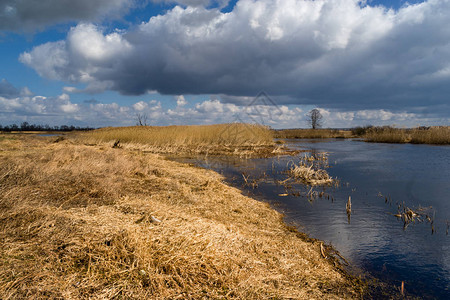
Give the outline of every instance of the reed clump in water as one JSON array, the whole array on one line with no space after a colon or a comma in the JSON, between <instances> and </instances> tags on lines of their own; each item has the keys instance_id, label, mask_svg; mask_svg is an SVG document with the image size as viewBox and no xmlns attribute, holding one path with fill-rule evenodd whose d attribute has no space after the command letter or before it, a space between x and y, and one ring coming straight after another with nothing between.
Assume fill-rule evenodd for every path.
<instances>
[{"instance_id":1,"label":"reed clump in water","mask_svg":"<svg viewBox=\"0 0 450 300\"><path fill-rule=\"evenodd\" d=\"M316 170L312 165L308 165L301 163L291 168L290 172L294 178L299 179L305 183L312 186L321 185L329 185L334 181L325 170L321 169Z\"/></svg>"},{"instance_id":2,"label":"reed clump in water","mask_svg":"<svg viewBox=\"0 0 450 300\"><path fill-rule=\"evenodd\" d=\"M362 285L355 285L320 254L320 242L303 238L298 232L288 230L282 221L282 216L267 205L242 195L240 191L223 184L223 178L214 172L166 160L158 155L96 145L92 146L78 144L70 138L53 144L54 138L37 138L0 139L0 299L39 299L43 298L88 299L110 299L114 298L135 299L198 299L202 298L245 299L288 298L301 299L336 299L361 297L355 290Z\"/></svg>"},{"instance_id":3,"label":"reed clump in water","mask_svg":"<svg viewBox=\"0 0 450 300\"><path fill-rule=\"evenodd\" d=\"M411 129L394 128L389 126L385 126L383 127L372 127L367 129L364 136L365 140L369 142L396 143L404 143L427 144L450 144L450 127L446 126L432 127L422 127Z\"/></svg>"},{"instance_id":4,"label":"reed clump in water","mask_svg":"<svg viewBox=\"0 0 450 300\"><path fill-rule=\"evenodd\" d=\"M328 167L328 157L326 153L320 153L322 154L310 155L306 155L302 156L298 164L293 164L289 170L289 173L294 179L299 180L303 183L311 186L326 185L331 185L334 181L332 177L326 171L320 167Z\"/></svg>"},{"instance_id":5,"label":"reed clump in water","mask_svg":"<svg viewBox=\"0 0 450 300\"><path fill-rule=\"evenodd\" d=\"M423 207L419 206L416 210L408 207L403 203L398 205L398 213L394 215L394 216L403 221L404 225L403 229L405 230L412 223L418 222L419 223L426 222L430 223L432 232L433 234L435 230L434 227L434 212L432 207Z\"/></svg>"}]
</instances>

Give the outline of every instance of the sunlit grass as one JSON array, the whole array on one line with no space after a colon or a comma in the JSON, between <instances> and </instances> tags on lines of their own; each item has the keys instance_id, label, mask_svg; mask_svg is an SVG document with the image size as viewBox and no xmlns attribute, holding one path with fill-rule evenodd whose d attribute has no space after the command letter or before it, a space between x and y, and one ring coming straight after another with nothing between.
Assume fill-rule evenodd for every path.
<instances>
[{"instance_id":1,"label":"sunlit grass","mask_svg":"<svg viewBox=\"0 0 450 300\"><path fill-rule=\"evenodd\" d=\"M319 249L319 243L287 228L282 221L282 216L266 204L246 197L238 190L225 185L221 176L214 172L166 160L159 155L95 145L86 145L67 138L55 144L55 138L21 136L19 140L0 140L0 299L269 299L334 299L357 298L356 286L337 269L330 258L324 259Z\"/></svg>"},{"instance_id":2,"label":"sunlit grass","mask_svg":"<svg viewBox=\"0 0 450 300\"><path fill-rule=\"evenodd\" d=\"M396 143L405 143L428 144L450 144L450 127L443 126L437 127L423 128L405 129L395 128L386 126L384 127L375 127L368 129L364 137L366 141L371 142Z\"/></svg>"},{"instance_id":3,"label":"sunlit grass","mask_svg":"<svg viewBox=\"0 0 450 300\"><path fill-rule=\"evenodd\" d=\"M417 129L412 131L411 136L411 143L430 144L450 144L450 127L448 126L446 127L432 127L427 130L421 130Z\"/></svg>"},{"instance_id":4,"label":"sunlit grass","mask_svg":"<svg viewBox=\"0 0 450 300\"><path fill-rule=\"evenodd\" d=\"M282 130L278 130L274 131L275 138L298 139L331 138L347 138L351 137L352 133L348 130L328 129L286 129Z\"/></svg>"},{"instance_id":5,"label":"sunlit grass","mask_svg":"<svg viewBox=\"0 0 450 300\"><path fill-rule=\"evenodd\" d=\"M155 146L190 146L213 145L238 146L250 146L273 145L273 135L270 129L264 126L250 124L234 123L229 124L181 126L169 126L165 127L147 126L123 127L109 127L93 131L85 134L85 137L93 140L105 142L120 140L121 143L137 143Z\"/></svg>"}]
</instances>

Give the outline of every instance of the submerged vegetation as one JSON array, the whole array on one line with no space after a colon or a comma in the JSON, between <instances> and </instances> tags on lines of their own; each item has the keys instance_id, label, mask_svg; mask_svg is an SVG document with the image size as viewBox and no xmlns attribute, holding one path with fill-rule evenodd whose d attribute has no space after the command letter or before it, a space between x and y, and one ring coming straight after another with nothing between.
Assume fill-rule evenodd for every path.
<instances>
[{"instance_id":1,"label":"submerged vegetation","mask_svg":"<svg viewBox=\"0 0 450 300\"><path fill-rule=\"evenodd\" d=\"M0 294L2 299L27 298L57 298L76 299L99 298L159 298L163 299L210 298L260 299L265 298L335 299L360 297L362 284L354 282L336 267L320 242L309 238L283 224L281 215L265 204L242 195L240 191L223 184L223 178L214 172L166 160L157 154L112 147L106 144L88 145L69 138L56 142L55 137L19 136L13 138L9 135L0 140ZM105 139L118 137L105 135Z\"/></svg>"}]
</instances>

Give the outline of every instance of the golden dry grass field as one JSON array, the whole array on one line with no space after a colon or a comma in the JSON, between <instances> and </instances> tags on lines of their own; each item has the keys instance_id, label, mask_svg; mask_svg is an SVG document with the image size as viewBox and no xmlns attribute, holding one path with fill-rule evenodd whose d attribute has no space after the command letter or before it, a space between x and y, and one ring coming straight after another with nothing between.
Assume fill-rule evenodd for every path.
<instances>
[{"instance_id":1,"label":"golden dry grass field","mask_svg":"<svg viewBox=\"0 0 450 300\"><path fill-rule=\"evenodd\" d=\"M227 186L220 175L214 172L167 160L157 154L123 148L112 148L109 142L86 143L69 136L64 140L48 137L16 135L0 135L0 299L120 299L336 299L361 297L363 284L342 272L333 259L322 257L320 241L310 239L285 225L280 214L265 204L244 196L237 189Z\"/></svg>"},{"instance_id":2,"label":"golden dry grass field","mask_svg":"<svg viewBox=\"0 0 450 300\"><path fill-rule=\"evenodd\" d=\"M128 149L138 149L153 153L176 154L183 154L187 155L198 154L208 154L216 155L218 154L247 156L251 155L266 156L273 155L279 147L276 147L273 140L273 132L267 127L258 125L239 123L231 123L229 124L182 126L168 126L164 127L154 126L114 127L103 128L86 133L80 134L80 141L89 143L108 142L112 144L118 142Z\"/></svg>"}]
</instances>

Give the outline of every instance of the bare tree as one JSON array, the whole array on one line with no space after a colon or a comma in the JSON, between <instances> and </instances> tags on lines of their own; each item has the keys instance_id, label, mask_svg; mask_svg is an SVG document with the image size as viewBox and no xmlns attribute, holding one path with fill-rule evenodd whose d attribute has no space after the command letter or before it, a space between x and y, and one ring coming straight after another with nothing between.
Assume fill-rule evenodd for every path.
<instances>
[{"instance_id":1,"label":"bare tree","mask_svg":"<svg viewBox=\"0 0 450 300\"><path fill-rule=\"evenodd\" d=\"M307 115L308 119L308 123L309 123L312 129L317 129L322 127L322 121L323 117L318 109L312 109Z\"/></svg>"},{"instance_id":2,"label":"bare tree","mask_svg":"<svg viewBox=\"0 0 450 300\"><path fill-rule=\"evenodd\" d=\"M136 115L136 125L139 126L145 126L149 125L147 123L147 115L138 113Z\"/></svg>"}]
</instances>

